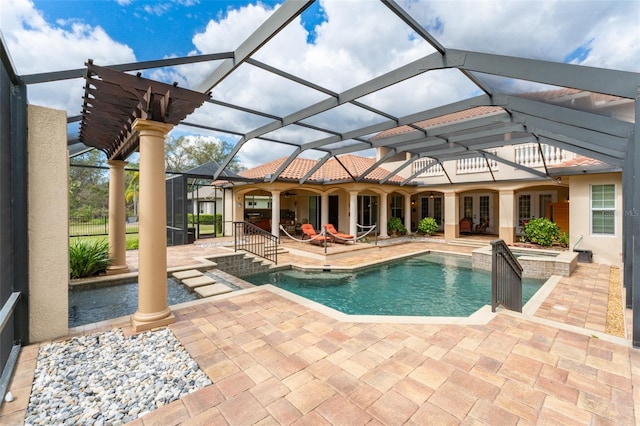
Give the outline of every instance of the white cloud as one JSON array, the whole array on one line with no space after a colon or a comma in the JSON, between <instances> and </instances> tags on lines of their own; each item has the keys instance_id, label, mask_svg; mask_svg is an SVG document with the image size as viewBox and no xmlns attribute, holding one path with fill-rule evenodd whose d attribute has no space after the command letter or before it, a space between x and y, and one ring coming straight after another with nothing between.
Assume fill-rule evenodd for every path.
<instances>
[{"instance_id":1,"label":"white cloud","mask_svg":"<svg viewBox=\"0 0 640 426\"><path fill-rule=\"evenodd\" d=\"M81 23L76 20L68 20L58 24L47 23L40 12L35 9L33 3L27 0L3 0L0 10L0 26L18 74L22 75L72 69L81 69L89 58L94 59L98 64L135 62L135 55L129 47L115 41L100 27L92 27ZM79 114L82 104L83 84L77 80L29 86L28 94L30 102L67 110L72 115Z\"/></svg>"},{"instance_id":2,"label":"white cloud","mask_svg":"<svg viewBox=\"0 0 640 426\"><path fill-rule=\"evenodd\" d=\"M496 0L461 1L406 1L405 6L420 23L428 28L437 39L446 47L562 62L581 46L591 44L592 49L582 62L593 66L638 71L640 67L637 59L640 53L640 2L629 0L606 1L602 0L571 1L565 0L508 1Z\"/></svg>"}]
</instances>

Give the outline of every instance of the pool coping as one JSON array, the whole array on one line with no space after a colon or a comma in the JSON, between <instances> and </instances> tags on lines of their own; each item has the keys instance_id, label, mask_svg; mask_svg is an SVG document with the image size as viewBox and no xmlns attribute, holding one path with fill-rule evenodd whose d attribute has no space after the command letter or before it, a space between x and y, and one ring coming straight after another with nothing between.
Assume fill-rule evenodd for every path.
<instances>
[{"instance_id":1,"label":"pool coping","mask_svg":"<svg viewBox=\"0 0 640 426\"><path fill-rule=\"evenodd\" d=\"M482 325L488 323L495 315L490 305L484 305L469 316L461 317L437 316L403 316L381 315L357 315L347 314L296 294L269 284L255 285L243 279L232 275L232 277L243 282L247 288L236 290L226 294L202 298L168 306L173 310L187 307L214 300L220 300L263 289L267 290L342 322L373 323L426 324L455 324ZM360 272L384 265L431 253L472 259L472 254L462 253L453 253L442 250L426 249L419 251L393 256L381 261L374 261L360 264L356 266L339 266L324 265L320 267L291 263L285 263L272 266L271 271L290 270L305 272ZM523 307L523 314L532 316L560 280L561 276L551 276L529 300ZM136 272L114 276L103 276L93 280L82 280L88 282L77 282L69 287L97 285L116 285L120 282L125 282L139 276ZM71 328L69 332L80 332L129 321L131 314ZM216 267L215 256L211 256L196 259L202 261L200 268L206 271ZM190 269L200 269L197 267L179 267L167 269L167 276L171 278L171 273L181 270Z\"/></svg>"},{"instance_id":2,"label":"pool coping","mask_svg":"<svg viewBox=\"0 0 640 426\"><path fill-rule=\"evenodd\" d=\"M374 323L440 325L485 325L499 314L504 314L562 330L573 332L605 341L626 346L632 347L631 341L601 332L534 316L535 313L563 277L554 275L547 280L525 305L521 313L500 308L494 313L489 305L485 305L469 316L465 317L388 316L370 315L349 315L269 284L258 286L246 283L252 287L224 294L181 303L169 306L170 310L178 310L216 301L234 298L261 291L267 291L313 310L341 322L352 323ZM70 334L88 332L110 326L120 326L130 322L130 315L124 316L69 329ZM244 281L240 278L235 278Z\"/></svg>"}]
</instances>

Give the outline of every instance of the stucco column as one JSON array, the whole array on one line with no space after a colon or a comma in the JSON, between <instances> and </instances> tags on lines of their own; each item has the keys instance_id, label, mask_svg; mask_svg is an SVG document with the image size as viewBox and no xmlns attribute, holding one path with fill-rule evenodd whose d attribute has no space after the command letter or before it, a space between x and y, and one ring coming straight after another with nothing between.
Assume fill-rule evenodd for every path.
<instances>
[{"instance_id":1,"label":"stucco column","mask_svg":"<svg viewBox=\"0 0 640 426\"><path fill-rule=\"evenodd\" d=\"M444 233L444 238L447 242L453 240L459 236L459 197L457 193L453 192L448 192L444 194L444 214L445 218Z\"/></svg>"},{"instance_id":2,"label":"stucco column","mask_svg":"<svg viewBox=\"0 0 640 426\"><path fill-rule=\"evenodd\" d=\"M357 220L358 191L350 191L349 194L350 195L349 202L349 234L356 236L358 235Z\"/></svg>"},{"instance_id":3,"label":"stucco column","mask_svg":"<svg viewBox=\"0 0 640 426\"><path fill-rule=\"evenodd\" d=\"M138 289L138 310L132 315L131 320L134 331L143 331L173 323L175 319L167 303L166 205L164 137L174 127L169 124L147 120L137 119L132 126L132 130L139 133L139 151L140 155L139 180L140 203L139 208L139 266Z\"/></svg>"},{"instance_id":4,"label":"stucco column","mask_svg":"<svg viewBox=\"0 0 640 426\"><path fill-rule=\"evenodd\" d=\"M280 237L280 232L279 228L280 220L280 197L281 191L277 191L273 190L275 191L271 191L272 203L272 214L271 231L272 235L279 239Z\"/></svg>"},{"instance_id":5,"label":"stucco column","mask_svg":"<svg viewBox=\"0 0 640 426\"><path fill-rule=\"evenodd\" d=\"M380 218L378 226L378 230L379 236L383 238L387 238L388 236L387 221L388 223L388 195L389 194L385 193L380 194L379 213L379 218Z\"/></svg>"},{"instance_id":6,"label":"stucco column","mask_svg":"<svg viewBox=\"0 0 640 426\"><path fill-rule=\"evenodd\" d=\"M323 229L324 225L328 224L329 222L329 194L322 194L321 197L321 229ZM338 224L334 224L335 227Z\"/></svg>"},{"instance_id":7,"label":"stucco column","mask_svg":"<svg viewBox=\"0 0 640 426\"><path fill-rule=\"evenodd\" d=\"M109 220L108 224L109 254L111 262L106 271L108 275L130 272L126 262L126 217L124 187L125 177L124 168L128 164L126 161L114 160L106 161L110 168L109 193Z\"/></svg>"},{"instance_id":8,"label":"stucco column","mask_svg":"<svg viewBox=\"0 0 640 426\"><path fill-rule=\"evenodd\" d=\"M507 191L499 191L499 238L505 241L505 243L510 244L514 243L515 239L515 194L513 190Z\"/></svg>"},{"instance_id":9,"label":"stucco column","mask_svg":"<svg viewBox=\"0 0 640 426\"><path fill-rule=\"evenodd\" d=\"M410 210L412 209L411 202L411 196L407 194L404 198L404 225L407 231L407 235L412 233L411 226L412 211Z\"/></svg>"}]
</instances>

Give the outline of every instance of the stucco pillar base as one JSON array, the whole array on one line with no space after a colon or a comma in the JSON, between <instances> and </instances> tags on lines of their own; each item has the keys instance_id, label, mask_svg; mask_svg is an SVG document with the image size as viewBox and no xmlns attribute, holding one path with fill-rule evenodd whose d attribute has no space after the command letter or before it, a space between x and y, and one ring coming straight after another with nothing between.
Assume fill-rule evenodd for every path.
<instances>
[{"instance_id":1,"label":"stucco pillar base","mask_svg":"<svg viewBox=\"0 0 640 426\"><path fill-rule=\"evenodd\" d=\"M126 273L130 272L130 268L126 264L124 265L111 265L107 267L106 271L106 275L114 275Z\"/></svg>"},{"instance_id":2,"label":"stucco pillar base","mask_svg":"<svg viewBox=\"0 0 640 426\"><path fill-rule=\"evenodd\" d=\"M175 316L168 307L167 309L160 312L147 314L136 312L131 317L131 324L134 331L137 332L145 331L175 323Z\"/></svg>"},{"instance_id":3,"label":"stucco pillar base","mask_svg":"<svg viewBox=\"0 0 640 426\"><path fill-rule=\"evenodd\" d=\"M509 244L513 244L515 241L515 228L513 227L500 227L499 230L499 238L503 240L504 240L505 243Z\"/></svg>"},{"instance_id":4,"label":"stucco pillar base","mask_svg":"<svg viewBox=\"0 0 640 426\"><path fill-rule=\"evenodd\" d=\"M459 236L459 225L457 224L454 225L446 224L444 226L444 240L449 241L453 240Z\"/></svg>"}]
</instances>

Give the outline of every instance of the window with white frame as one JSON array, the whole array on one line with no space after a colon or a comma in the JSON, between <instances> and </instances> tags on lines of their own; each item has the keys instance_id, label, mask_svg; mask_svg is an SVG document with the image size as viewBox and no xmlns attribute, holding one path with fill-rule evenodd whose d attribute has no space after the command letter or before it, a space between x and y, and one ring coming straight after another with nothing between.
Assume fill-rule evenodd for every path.
<instances>
[{"instance_id":1,"label":"window with white frame","mask_svg":"<svg viewBox=\"0 0 640 426\"><path fill-rule=\"evenodd\" d=\"M591 185L591 230L592 234L601 235L615 235L615 229L616 194L616 189L614 184L605 184L601 185Z\"/></svg>"},{"instance_id":2,"label":"window with white frame","mask_svg":"<svg viewBox=\"0 0 640 426\"><path fill-rule=\"evenodd\" d=\"M393 195L389 198L391 198L391 217L403 218L403 202L404 198L401 196L397 195Z\"/></svg>"}]
</instances>

